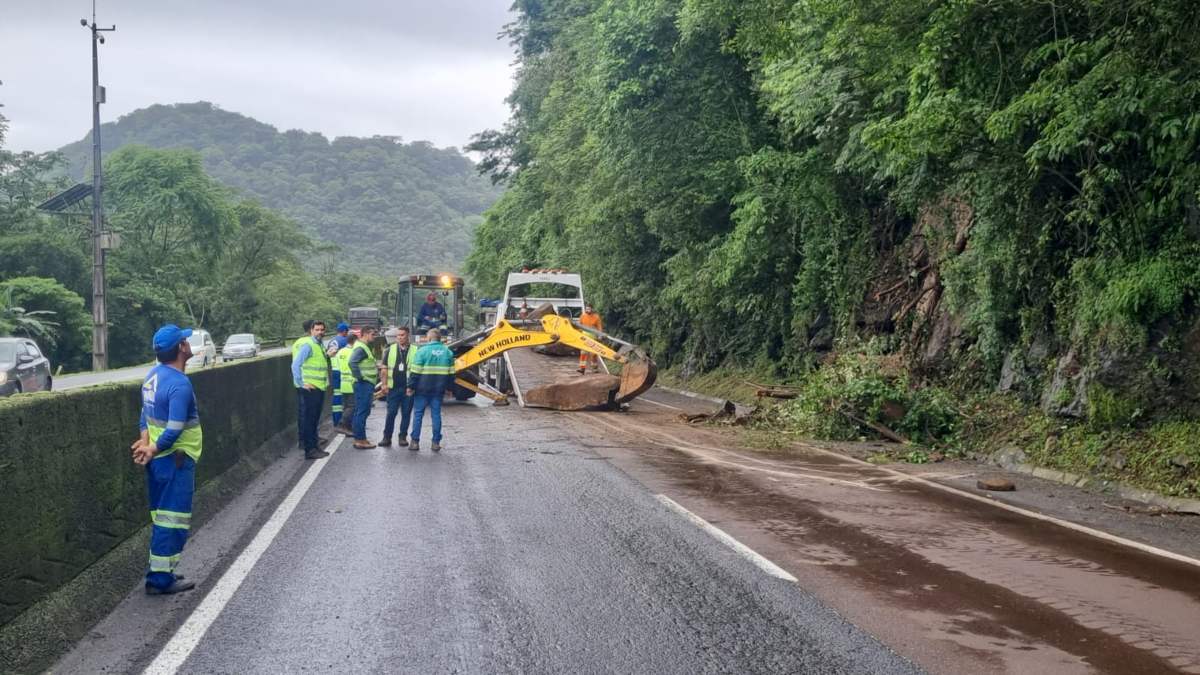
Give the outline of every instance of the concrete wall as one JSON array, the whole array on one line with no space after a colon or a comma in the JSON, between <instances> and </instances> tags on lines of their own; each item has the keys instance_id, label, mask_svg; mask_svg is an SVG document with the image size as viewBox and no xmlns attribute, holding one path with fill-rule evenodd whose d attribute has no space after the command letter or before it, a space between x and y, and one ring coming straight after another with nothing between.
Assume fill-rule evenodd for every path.
<instances>
[{"instance_id":1,"label":"concrete wall","mask_svg":"<svg viewBox=\"0 0 1200 675\"><path fill-rule=\"evenodd\" d=\"M129 445L137 438L141 383L130 383L0 399L0 627L41 598L54 591L149 523L143 468L131 463ZM190 374L196 390L204 437L204 451L198 467L198 486L208 483L278 434L295 428L296 402L286 355L233 364Z\"/></svg>"}]
</instances>

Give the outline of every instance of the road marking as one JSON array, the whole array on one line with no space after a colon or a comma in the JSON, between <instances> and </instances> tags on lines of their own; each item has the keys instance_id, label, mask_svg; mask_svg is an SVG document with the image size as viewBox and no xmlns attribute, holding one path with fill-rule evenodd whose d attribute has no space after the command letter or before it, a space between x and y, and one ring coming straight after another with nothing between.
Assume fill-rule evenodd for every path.
<instances>
[{"instance_id":1,"label":"road marking","mask_svg":"<svg viewBox=\"0 0 1200 675\"><path fill-rule=\"evenodd\" d=\"M890 491L861 481L852 481L825 475L809 474L792 469L784 470L751 466L750 463L759 463L768 466L780 466L778 464L746 457L725 449L689 443L669 434L644 429L643 434L644 440L694 456L706 463L724 465L747 471L752 471L769 475L800 480L809 480L880 492ZM591 418L597 423L621 433L628 433L627 429L605 420L598 415ZM705 453L705 450L735 457L742 461L732 461L717 458ZM830 472L824 469L813 469L819 473L825 474ZM669 439L671 443L661 440L663 438Z\"/></svg>"},{"instance_id":2,"label":"road marking","mask_svg":"<svg viewBox=\"0 0 1200 675\"><path fill-rule=\"evenodd\" d=\"M1194 558L1066 520L1027 509L918 476L868 462L846 455L798 441L795 445L820 454L887 473L897 482L910 481L1037 520L1049 523L1115 544L1138 550L1145 553L1200 568L1200 559ZM643 430L643 435L657 435L671 439L679 445L668 445L658 440L659 444L683 450L689 445L697 455L699 449L707 449L737 456L742 455L726 449L688 443L669 434ZM791 472L769 471L738 463L719 460L701 455L702 460L722 464L726 464L749 471L757 471L770 474L786 474ZM629 430L594 417L599 422L615 430L629 433ZM848 481L833 481L856 487L868 487ZM796 477L818 478L797 473Z\"/></svg>"},{"instance_id":3,"label":"road marking","mask_svg":"<svg viewBox=\"0 0 1200 675\"><path fill-rule=\"evenodd\" d=\"M176 673L187 659L286 523L294 510L345 438L345 434L339 434L325 447L330 457L317 461L308 469L268 520L187 620L176 632L144 672L149 675L166 675Z\"/></svg>"},{"instance_id":4,"label":"road marking","mask_svg":"<svg viewBox=\"0 0 1200 675\"><path fill-rule=\"evenodd\" d=\"M798 582L795 577L777 565L715 526L685 508L665 495L657 494L655 498L673 511L681 515L758 567L771 576L790 582Z\"/></svg>"},{"instance_id":5,"label":"road marking","mask_svg":"<svg viewBox=\"0 0 1200 675\"><path fill-rule=\"evenodd\" d=\"M675 406L655 401L644 396L639 400L653 404L675 410L679 410L682 411L683 409Z\"/></svg>"},{"instance_id":6,"label":"road marking","mask_svg":"<svg viewBox=\"0 0 1200 675\"><path fill-rule=\"evenodd\" d=\"M803 447L819 453L840 458L859 464L888 472L903 480L912 481L926 486L1038 520L1051 523L1068 529L1113 543L1136 549L1142 552L1194 566L1200 567L1200 559L1193 558L1167 550L1111 534L1107 532L979 495L942 483L874 464L852 457L803 443L798 443Z\"/></svg>"}]
</instances>

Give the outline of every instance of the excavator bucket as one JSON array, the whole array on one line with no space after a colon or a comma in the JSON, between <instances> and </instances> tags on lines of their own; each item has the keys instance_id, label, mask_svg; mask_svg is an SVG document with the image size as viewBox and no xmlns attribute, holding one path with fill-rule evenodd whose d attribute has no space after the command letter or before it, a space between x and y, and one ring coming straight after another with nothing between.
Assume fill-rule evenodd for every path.
<instances>
[{"instance_id":1,"label":"excavator bucket","mask_svg":"<svg viewBox=\"0 0 1200 675\"><path fill-rule=\"evenodd\" d=\"M647 358L639 358L624 364L620 378L620 386L617 393L615 402L619 405L627 402L648 391L656 381L657 369L656 364Z\"/></svg>"}]
</instances>

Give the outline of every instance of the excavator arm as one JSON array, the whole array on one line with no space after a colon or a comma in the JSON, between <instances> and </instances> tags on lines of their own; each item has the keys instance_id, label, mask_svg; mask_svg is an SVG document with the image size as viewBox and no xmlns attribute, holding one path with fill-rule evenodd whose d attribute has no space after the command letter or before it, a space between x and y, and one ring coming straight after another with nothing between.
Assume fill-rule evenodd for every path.
<instances>
[{"instance_id":1,"label":"excavator arm","mask_svg":"<svg viewBox=\"0 0 1200 675\"><path fill-rule=\"evenodd\" d=\"M560 343L620 364L622 368L619 387L613 400L617 404L625 403L649 389L656 379L657 369L653 361L641 350L635 346L598 331L581 328L568 318L552 314L545 314L539 317L521 321L502 320L492 329L474 334L450 346L456 354L455 369L459 384L495 400L503 397L470 375L472 367L499 356L511 349Z\"/></svg>"}]
</instances>

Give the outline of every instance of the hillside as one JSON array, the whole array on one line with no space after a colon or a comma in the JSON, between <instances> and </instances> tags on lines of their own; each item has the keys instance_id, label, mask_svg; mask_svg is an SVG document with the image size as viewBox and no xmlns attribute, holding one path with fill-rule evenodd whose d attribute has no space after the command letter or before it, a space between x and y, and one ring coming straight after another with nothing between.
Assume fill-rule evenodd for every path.
<instances>
[{"instance_id":1,"label":"hillside","mask_svg":"<svg viewBox=\"0 0 1200 675\"><path fill-rule=\"evenodd\" d=\"M343 261L351 254L385 266L380 272L394 272L457 269L469 250L472 232L483 212L499 197L500 190L478 175L471 160L452 148L440 149L421 141L406 143L395 137L340 137L331 141L321 134L294 130L282 132L269 125L205 102L155 106L124 115L117 122L104 124L101 133L104 155L125 145L138 144L158 148L192 148L202 153L205 170L218 180L297 220L305 230L321 239L341 245ZM68 172L78 180L91 170L91 135L62 148Z\"/></svg>"}]
</instances>

